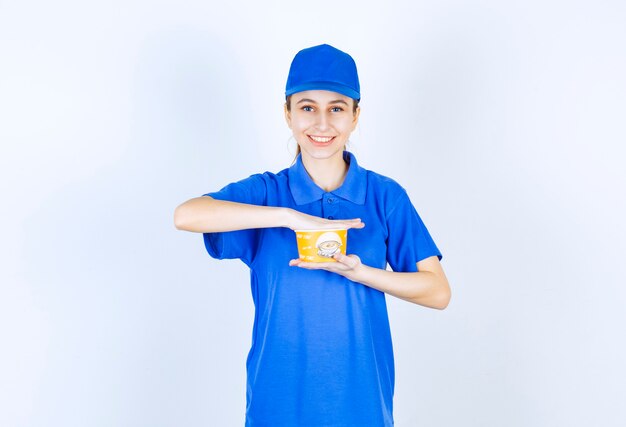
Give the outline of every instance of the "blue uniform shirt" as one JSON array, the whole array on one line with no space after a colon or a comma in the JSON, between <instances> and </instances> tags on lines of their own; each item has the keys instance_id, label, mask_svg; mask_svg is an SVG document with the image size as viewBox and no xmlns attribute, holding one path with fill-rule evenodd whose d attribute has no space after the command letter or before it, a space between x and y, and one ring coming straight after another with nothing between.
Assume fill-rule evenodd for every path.
<instances>
[{"instance_id":1,"label":"blue uniform shirt","mask_svg":"<svg viewBox=\"0 0 626 427\"><path fill-rule=\"evenodd\" d=\"M247 360L247 394L246 427L385 427L393 425L392 406L394 383L393 350L384 293L327 271L314 271L288 266L289 261L298 257L295 232L287 228L268 228L204 234L205 247L211 256L220 259L239 258L250 267L251 288L255 309L252 344ZM349 169L342 187L327 193L311 180L299 157L293 166L278 173L257 174L208 195L216 199L259 205L291 208L308 214L331 219L361 218L366 225L363 229L348 230L347 254L357 254L364 264L383 269L389 264L394 271L417 272L416 263L428 257L441 255L403 188L393 180L360 167L351 153L343 152Z\"/></svg>"}]
</instances>

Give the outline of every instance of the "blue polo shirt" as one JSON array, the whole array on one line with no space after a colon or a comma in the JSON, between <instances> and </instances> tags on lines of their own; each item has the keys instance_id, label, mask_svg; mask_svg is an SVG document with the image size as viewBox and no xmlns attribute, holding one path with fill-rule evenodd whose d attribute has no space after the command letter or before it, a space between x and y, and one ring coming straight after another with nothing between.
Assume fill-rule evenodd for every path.
<instances>
[{"instance_id":1,"label":"blue polo shirt","mask_svg":"<svg viewBox=\"0 0 626 427\"><path fill-rule=\"evenodd\" d=\"M314 271L288 266L289 261L298 257L295 233L287 228L267 228L204 234L205 247L211 256L218 259L240 259L250 268L252 293L255 309L252 344L247 360L247 394L246 427L385 427L393 425L394 362L391 336L384 293L327 271ZM388 265L396 272L414 272L418 261L441 254L403 188L391 179L360 167L352 154L346 151L343 156L349 167L344 183L334 191L326 192L312 181L299 157L293 166L278 173L256 174L208 195L216 199L259 205L291 208L308 214L331 219L361 218L366 225L364 229L349 229L346 253L358 255L364 264L383 269Z\"/></svg>"}]
</instances>

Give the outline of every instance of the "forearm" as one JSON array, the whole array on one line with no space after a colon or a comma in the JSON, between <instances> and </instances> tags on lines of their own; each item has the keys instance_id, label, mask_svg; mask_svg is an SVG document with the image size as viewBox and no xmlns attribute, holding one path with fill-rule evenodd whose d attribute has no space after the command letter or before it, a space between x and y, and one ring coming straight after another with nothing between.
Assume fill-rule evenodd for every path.
<instances>
[{"instance_id":1,"label":"forearm","mask_svg":"<svg viewBox=\"0 0 626 427\"><path fill-rule=\"evenodd\" d=\"M291 208L260 206L249 204L217 200L207 196L190 199L176 208L174 218L176 229L195 232L219 232L258 228L285 227L295 230L300 229L363 228L365 224L359 219L330 220L302 213Z\"/></svg>"},{"instance_id":2,"label":"forearm","mask_svg":"<svg viewBox=\"0 0 626 427\"><path fill-rule=\"evenodd\" d=\"M435 273L430 271L408 272L396 272L370 267L362 264L350 275L350 279L383 292L410 302L431 308L442 309L446 308L450 299L451 294L448 282L444 275Z\"/></svg>"},{"instance_id":3,"label":"forearm","mask_svg":"<svg viewBox=\"0 0 626 427\"><path fill-rule=\"evenodd\" d=\"M282 227L287 226L288 208L282 208L261 206L217 200L207 196L203 196L189 200L176 208L174 216L175 225L177 229L194 232L220 232L256 228Z\"/></svg>"}]
</instances>

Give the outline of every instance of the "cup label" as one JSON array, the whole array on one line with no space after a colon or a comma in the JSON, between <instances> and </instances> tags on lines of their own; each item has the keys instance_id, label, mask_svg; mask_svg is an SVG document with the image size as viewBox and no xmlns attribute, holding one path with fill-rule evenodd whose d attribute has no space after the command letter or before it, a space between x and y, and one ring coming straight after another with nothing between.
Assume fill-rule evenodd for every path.
<instances>
[{"instance_id":1,"label":"cup label","mask_svg":"<svg viewBox=\"0 0 626 427\"><path fill-rule=\"evenodd\" d=\"M297 230L296 235L300 260L301 259L308 262L335 262L333 256L337 253L346 253L346 248L347 230Z\"/></svg>"}]
</instances>

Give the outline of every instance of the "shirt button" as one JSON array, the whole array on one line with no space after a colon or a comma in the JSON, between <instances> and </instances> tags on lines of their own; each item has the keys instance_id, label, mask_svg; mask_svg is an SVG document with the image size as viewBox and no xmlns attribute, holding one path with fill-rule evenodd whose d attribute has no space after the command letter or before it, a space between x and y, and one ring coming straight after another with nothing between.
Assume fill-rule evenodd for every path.
<instances>
[{"instance_id":1,"label":"shirt button","mask_svg":"<svg viewBox=\"0 0 626 427\"><path fill-rule=\"evenodd\" d=\"M327 218L331 220L335 219L334 218L333 216L328 216Z\"/></svg>"},{"instance_id":2,"label":"shirt button","mask_svg":"<svg viewBox=\"0 0 626 427\"><path fill-rule=\"evenodd\" d=\"M328 203L333 203L334 199L330 198L328 199L327 200Z\"/></svg>"}]
</instances>

